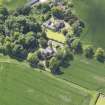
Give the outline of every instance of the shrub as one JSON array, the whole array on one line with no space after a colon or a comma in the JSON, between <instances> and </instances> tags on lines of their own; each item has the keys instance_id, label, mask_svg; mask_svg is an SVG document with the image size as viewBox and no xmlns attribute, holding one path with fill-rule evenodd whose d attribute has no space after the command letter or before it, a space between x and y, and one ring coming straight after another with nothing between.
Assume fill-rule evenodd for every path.
<instances>
[{"instance_id":1,"label":"shrub","mask_svg":"<svg viewBox=\"0 0 105 105\"><path fill-rule=\"evenodd\" d=\"M44 13L48 13L46 12L50 11L50 7L48 3L44 3L37 5L37 9L41 12Z\"/></svg>"},{"instance_id":2,"label":"shrub","mask_svg":"<svg viewBox=\"0 0 105 105\"><path fill-rule=\"evenodd\" d=\"M51 73L56 74L58 74L60 70L60 61L55 57L51 58L51 60L49 62L49 67L51 71Z\"/></svg>"},{"instance_id":3,"label":"shrub","mask_svg":"<svg viewBox=\"0 0 105 105\"><path fill-rule=\"evenodd\" d=\"M84 55L88 58L93 58L94 52L93 46L91 45L87 45L84 49Z\"/></svg>"},{"instance_id":4,"label":"shrub","mask_svg":"<svg viewBox=\"0 0 105 105\"><path fill-rule=\"evenodd\" d=\"M63 12L61 8L59 7L53 7L52 10L53 17L54 16L57 18L61 18L59 19L63 18Z\"/></svg>"},{"instance_id":5,"label":"shrub","mask_svg":"<svg viewBox=\"0 0 105 105\"><path fill-rule=\"evenodd\" d=\"M79 38L78 38L76 39L72 42L71 48L73 49L73 50L75 54L79 54L83 53L82 43L81 42Z\"/></svg>"},{"instance_id":6,"label":"shrub","mask_svg":"<svg viewBox=\"0 0 105 105\"><path fill-rule=\"evenodd\" d=\"M66 36L68 32L68 29L64 28L65 29L62 29L63 36L64 34Z\"/></svg>"},{"instance_id":7,"label":"shrub","mask_svg":"<svg viewBox=\"0 0 105 105\"><path fill-rule=\"evenodd\" d=\"M27 61L29 62L31 66L37 67L37 65L39 61L37 54L38 53L29 53L27 57Z\"/></svg>"},{"instance_id":8,"label":"shrub","mask_svg":"<svg viewBox=\"0 0 105 105\"><path fill-rule=\"evenodd\" d=\"M104 62L105 56L105 51L101 48L97 48L96 53L95 51L95 56L98 61L103 62Z\"/></svg>"}]
</instances>

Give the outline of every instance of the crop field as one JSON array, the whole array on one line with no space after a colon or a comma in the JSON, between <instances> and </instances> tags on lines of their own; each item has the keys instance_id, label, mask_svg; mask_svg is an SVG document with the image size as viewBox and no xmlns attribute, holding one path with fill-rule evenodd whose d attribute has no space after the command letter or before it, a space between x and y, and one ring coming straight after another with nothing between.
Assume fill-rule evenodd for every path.
<instances>
[{"instance_id":1,"label":"crop field","mask_svg":"<svg viewBox=\"0 0 105 105\"><path fill-rule=\"evenodd\" d=\"M77 56L73 59L76 59L72 62L71 66L68 67L68 68L61 70L65 73L59 76L59 77L71 82L75 83L81 86L90 90L94 90L105 93L105 65L95 60L89 60L83 57L79 57Z\"/></svg>"},{"instance_id":2,"label":"crop field","mask_svg":"<svg viewBox=\"0 0 105 105\"><path fill-rule=\"evenodd\" d=\"M75 3L74 4L76 10L76 14L78 14L83 21L84 19L84 21L86 25L85 30L81 38L84 39L84 43L93 43L97 48L97 46L99 47L100 46L104 48L105 48L105 28L104 30L105 24L105 0L71 0Z\"/></svg>"},{"instance_id":3,"label":"crop field","mask_svg":"<svg viewBox=\"0 0 105 105\"><path fill-rule=\"evenodd\" d=\"M47 29L47 37L50 39L54 40L58 42L64 43L65 42L65 38L63 34L57 32L53 32L52 30Z\"/></svg>"},{"instance_id":4,"label":"crop field","mask_svg":"<svg viewBox=\"0 0 105 105\"><path fill-rule=\"evenodd\" d=\"M8 60L3 60L3 57L0 57L1 58L0 61L0 105L36 105L34 104L41 105L80 105L89 105L89 103L91 100L93 94L94 93L87 90L77 86L77 87L71 83L72 84L67 83L60 79L56 78L50 74L47 74L38 70L34 70L31 68L21 63L14 61L9 61L9 58L6 59Z\"/></svg>"}]
</instances>

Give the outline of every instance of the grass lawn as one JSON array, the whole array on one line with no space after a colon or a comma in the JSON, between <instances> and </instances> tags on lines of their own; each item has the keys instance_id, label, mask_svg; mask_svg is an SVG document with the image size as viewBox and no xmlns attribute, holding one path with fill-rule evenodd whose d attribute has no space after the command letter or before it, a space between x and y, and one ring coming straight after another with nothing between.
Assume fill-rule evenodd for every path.
<instances>
[{"instance_id":1,"label":"grass lawn","mask_svg":"<svg viewBox=\"0 0 105 105\"><path fill-rule=\"evenodd\" d=\"M51 30L47 29L47 36L48 38L58 42L65 43L66 39L65 41L65 37L62 33L54 32Z\"/></svg>"},{"instance_id":2,"label":"grass lawn","mask_svg":"<svg viewBox=\"0 0 105 105\"><path fill-rule=\"evenodd\" d=\"M50 74L45 72L40 72L38 69L34 70L28 66L27 67L24 63L20 63L14 60L10 60L9 58L4 57L0 56L0 105L79 105L89 105L90 101L91 103L91 98L93 98L93 95L97 94L93 92L92 92L68 82L66 82L58 78L56 78Z\"/></svg>"},{"instance_id":3,"label":"grass lawn","mask_svg":"<svg viewBox=\"0 0 105 105\"><path fill-rule=\"evenodd\" d=\"M26 2L27 4L27 0L4 0L3 3L11 10L15 10L17 8L23 6Z\"/></svg>"},{"instance_id":4,"label":"grass lawn","mask_svg":"<svg viewBox=\"0 0 105 105\"><path fill-rule=\"evenodd\" d=\"M3 3L3 0L0 0L0 5L4 4Z\"/></svg>"},{"instance_id":5,"label":"grass lawn","mask_svg":"<svg viewBox=\"0 0 105 105\"><path fill-rule=\"evenodd\" d=\"M90 90L94 90L105 93L105 64L101 63L97 62L99 61L93 60L87 60L86 58L82 57L76 56L74 60L71 65L72 66L67 67L69 68L63 69L64 74L58 76L61 78L66 80L70 82L72 82L81 86Z\"/></svg>"},{"instance_id":6,"label":"grass lawn","mask_svg":"<svg viewBox=\"0 0 105 105\"><path fill-rule=\"evenodd\" d=\"M105 96L101 95L100 96L96 104L97 105L105 105Z\"/></svg>"},{"instance_id":7,"label":"grass lawn","mask_svg":"<svg viewBox=\"0 0 105 105\"><path fill-rule=\"evenodd\" d=\"M105 28L104 30L105 24L105 0L71 0L75 3L74 4L76 10L76 14L78 14L83 21L84 21L86 26L85 29L85 30L81 38L84 40L84 43L91 43L95 45L97 47L101 46L102 47L105 49Z\"/></svg>"}]
</instances>

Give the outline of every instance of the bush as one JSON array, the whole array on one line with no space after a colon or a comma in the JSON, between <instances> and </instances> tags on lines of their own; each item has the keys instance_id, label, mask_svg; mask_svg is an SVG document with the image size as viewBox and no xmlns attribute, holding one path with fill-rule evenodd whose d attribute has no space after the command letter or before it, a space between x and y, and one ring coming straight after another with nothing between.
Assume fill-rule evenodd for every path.
<instances>
[{"instance_id":1,"label":"bush","mask_svg":"<svg viewBox=\"0 0 105 105\"><path fill-rule=\"evenodd\" d=\"M76 39L72 42L71 48L73 49L73 50L75 54L79 54L83 53L82 43L81 43L79 38L78 38Z\"/></svg>"},{"instance_id":2,"label":"bush","mask_svg":"<svg viewBox=\"0 0 105 105\"><path fill-rule=\"evenodd\" d=\"M41 39L40 37L39 43L40 41L40 45L42 48L46 48L47 46L47 41L48 43L47 39L46 39L42 37Z\"/></svg>"},{"instance_id":3,"label":"bush","mask_svg":"<svg viewBox=\"0 0 105 105\"><path fill-rule=\"evenodd\" d=\"M89 45L85 47L84 50L84 55L88 58L93 58L94 54L94 50L92 45Z\"/></svg>"},{"instance_id":4,"label":"bush","mask_svg":"<svg viewBox=\"0 0 105 105\"><path fill-rule=\"evenodd\" d=\"M65 29L62 29L63 36L64 34L66 36L68 32L68 29L64 28Z\"/></svg>"},{"instance_id":5,"label":"bush","mask_svg":"<svg viewBox=\"0 0 105 105\"><path fill-rule=\"evenodd\" d=\"M71 48L65 47L63 48L59 48L57 51L56 57L60 62L60 66L64 67L68 67L70 63L70 61L74 60L73 59L73 55L70 49Z\"/></svg>"},{"instance_id":6,"label":"bush","mask_svg":"<svg viewBox=\"0 0 105 105\"><path fill-rule=\"evenodd\" d=\"M48 3L44 3L37 5L37 9L41 12L44 13L48 13L46 12L50 11L50 7Z\"/></svg>"},{"instance_id":7,"label":"bush","mask_svg":"<svg viewBox=\"0 0 105 105\"><path fill-rule=\"evenodd\" d=\"M70 60L71 62L74 58L72 53L70 49L71 48L66 47L64 53L62 57L61 66L65 68L69 66L70 64Z\"/></svg>"},{"instance_id":8,"label":"bush","mask_svg":"<svg viewBox=\"0 0 105 105\"><path fill-rule=\"evenodd\" d=\"M31 7L29 6L23 6L25 7L18 8L14 13L15 16L22 15L29 15L30 11L31 11Z\"/></svg>"},{"instance_id":9,"label":"bush","mask_svg":"<svg viewBox=\"0 0 105 105\"><path fill-rule=\"evenodd\" d=\"M36 67L37 67L37 65L39 61L37 54L38 53L29 53L27 57L27 61L29 62L31 66Z\"/></svg>"},{"instance_id":10,"label":"bush","mask_svg":"<svg viewBox=\"0 0 105 105\"><path fill-rule=\"evenodd\" d=\"M4 21L8 16L9 14L9 12L7 8L3 7L0 5L0 20Z\"/></svg>"},{"instance_id":11,"label":"bush","mask_svg":"<svg viewBox=\"0 0 105 105\"><path fill-rule=\"evenodd\" d=\"M101 48L97 48L96 53L95 51L95 56L98 61L103 62L104 62L105 58L105 51Z\"/></svg>"},{"instance_id":12,"label":"bush","mask_svg":"<svg viewBox=\"0 0 105 105\"><path fill-rule=\"evenodd\" d=\"M5 54L5 47L0 45L0 53Z\"/></svg>"},{"instance_id":13,"label":"bush","mask_svg":"<svg viewBox=\"0 0 105 105\"><path fill-rule=\"evenodd\" d=\"M42 70L45 70L45 66L44 62L40 61L38 64L38 68Z\"/></svg>"},{"instance_id":14,"label":"bush","mask_svg":"<svg viewBox=\"0 0 105 105\"><path fill-rule=\"evenodd\" d=\"M55 57L51 58L51 60L49 62L49 67L51 71L51 73L56 74L58 74L60 71L60 61Z\"/></svg>"},{"instance_id":15,"label":"bush","mask_svg":"<svg viewBox=\"0 0 105 105\"><path fill-rule=\"evenodd\" d=\"M54 17L61 19L63 18L63 12L61 8L59 7L53 7L52 9L52 13Z\"/></svg>"},{"instance_id":16,"label":"bush","mask_svg":"<svg viewBox=\"0 0 105 105\"><path fill-rule=\"evenodd\" d=\"M26 58L27 54L26 50L24 50L23 46L19 44L15 44L12 46L14 46L12 50L12 56L19 60L24 60Z\"/></svg>"}]
</instances>

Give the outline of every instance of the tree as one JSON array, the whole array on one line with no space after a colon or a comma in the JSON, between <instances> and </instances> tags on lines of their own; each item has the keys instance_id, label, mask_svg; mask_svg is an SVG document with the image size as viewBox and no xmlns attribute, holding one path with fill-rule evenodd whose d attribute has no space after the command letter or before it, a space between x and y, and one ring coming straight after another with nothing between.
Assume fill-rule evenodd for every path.
<instances>
[{"instance_id":1,"label":"tree","mask_svg":"<svg viewBox=\"0 0 105 105\"><path fill-rule=\"evenodd\" d=\"M98 61L103 62L104 62L105 58L105 51L101 48L97 48L96 53L95 51L95 56Z\"/></svg>"},{"instance_id":2,"label":"tree","mask_svg":"<svg viewBox=\"0 0 105 105\"><path fill-rule=\"evenodd\" d=\"M42 48L46 48L47 46L47 41L48 43L47 39L46 39L42 37L41 37L39 41L40 45Z\"/></svg>"},{"instance_id":3,"label":"tree","mask_svg":"<svg viewBox=\"0 0 105 105\"><path fill-rule=\"evenodd\" d=\"M8 40L9 41L11 42L11 38L8 36L6 36L4 42L5 44Z\"/></svg>"},{"instance_id":4,"label":"tree","mask_svg":"<svg viewBox=\"0 0 105 105\"><path fill-rule=\"evenodd\" d=\"M42 16L42 21L46 21L50 19L51 17L52 16L50 11L44 16Z\"/></svg>"},{"instance_id":5,"label":"tree","mask_svg":"<svg viewBox=\"0 0 105 105\"><path fill-rule=\"evenodd\" d=\"M20 33L18 32L14 32L13 35L14 40L17 40L20 35Z\"/></svg>"},{"instance_id":6,"label":"tree","mask_svg":"<svg viewBox=\"0 0 105 105\"><path fill-rule=\"evenodd\" d=\"M59 48L57 49L57 53L55 57L59 60L60 64L60 66L64 67L68 67L70 63L70 61L74 60L73 59L73 55L69 47L65 47L63 48Z\"/></svg>"},{"instance_id":7,"label":"tree","mask_svg":"<svg viewBox=\"0 0 105 105\"><path fill-rule=\"evenodd\" d=\"M20 35L18 39L19 44L23 45L24 46L25 46L25 42L26 42L24 35Z\"/></svg>"},{"instance_id":8,"label":"tree","mask_svg":"<svg viewBox=\"0 0 105 105\"><path fill-rule=\"evenodd\" d=\"M68 22L70 19L72 14L71 9L72 8L67 8L65 12L64 13L64 20Z\"/></svg>"},{"instance_id":9,"label":"tree","mask_svg":"<svg viewBox=\"0 0 105 105\"><path fill-rule=\"evenodd\" d=\"M73 56L73 55L70 48L68 46L66 47L65 48L64 58L67 58L64 60L68 60L67 59L70 61L72 61L74 59Z\"/></svg>"},{"instance_id":10,"label":"tree","mask_svg":"<svg viewBox=\"0 0 105 105\"><path fill-rule=\"evenodd\" d=\"M69 7L73 8L74 6L72 2L70 0L67 5L68 5L68 8L71 8Z\"/></svg>"},{"instance_id":11,"label":"tree","mask_svg":"<svg viewBox=\"0 0 105 105\"><path fill-rule=\"evenodd\" d=\"M62 29L63 36L64 34L66 36L68 32L68 29L64 28L65 29Z\"/></svg>"},{"instance_id":12,"label":"tree","mask_svg":"<svg viewBox=\"0 0 105 105\"><path fill-rule=\"evenodd\" d=\"M4 35L0 35L0 42L3 46L5 40L5 36Z\"/></svg>"},{"instance_id":13,"label":"tree","mask_svg":"<svg viewBox=\"0 0 105 105\"><path fill-rule=\"evenodd\" d=\"M49 3L39 3L41 4L37 5L37 9L43 13L45 13L51 10L50 9Z\"/></svg>"},{"instance_id":14,"label":"tree","mask_svg":"<svg viewBox=\"0 0 105 105\"><path fill-rule=\"evenodd\" d=\"M56 58L61 61L63 57L64 53L65 52L63 48L59 47L60 48L57 48Z\"/></svg>"},{"instance_id":15,"label":"tree","mask_svg":"<svg viewBox=\"0 0 105 105\"><path fill-rule=\"evenodd\" d=\"M39 61L38 66L39 69L44 70L46 69L45 62L41 61Z\"/></svg>"},{"instance_id":16,"label":"tree","mask_svg":"<svg viewBox=\"0 0 105 105\"><path fill-rule=\"evenodd\" d=\"M28 32L25 36L25 46L24 46L28 51L32 51L37 48L38 48L39 45L38 40L37 38L33 36L33 34L29 32L29 34Z\"/></svg>"},{"instance_id":17,"label":"tree","mask_svg":"<svg viewBox=\"0 0 105 105\"><path fill-rule=\"evenodd\" d=\"M41 34L41 38L42 37L46 39L48 39L47 36L46 32L45 31L44 29Z\"/></svg>"},{"instance_id":18,"label":"tree","mask_svg":"<svg viewBox=\"0 0 105 105\"><path fill-rule=\"evenodd\" d=\"M9 14L9 12L7 8L6 7L2 7L1 5L0 10L0 20L4 21L7 17Z\"/></svg>"},{"instance_id":19,"label":"tree","mask_svg":"<svg viewBox=\"0 0 105 105\"><path fill-rule=\"evenodd\" d=\"M93 58L94 54L94 50L92 45L87 45L84 49L84 55L88 58Z\"/></svg>"},{"instance_id":20,"label":"tree","mask_svg":"<svg viewBox=\"0 0 105 105\"><path fill-rule=\"evenodd\" d=\"M51 71L51 73L56 74L58 74L60 71L60 62L56 57L52 57L49 62L49 67Z\"/></svg>"},{"instance_id":21,"label":"tree","mask_svg":"<svg viewBox=\"0 0 105 105\"><path fill-rule=\"evenodd\" d=\"M9 16L9 18L7 18L5 22L5 26L6 30L9 30L9 34L10 33L14 32L13 33L16 31L21 33L26 34L31 31L32 32L36 32L34 33L41 32L41 25L32 18L34 17L31 18L30 16L26 16L20 15L19 16L15 17L17 16Z\"/></svg>"},{"instance_id":22,"label":"tree","mask_svg":"<svg viewBox=\"0 0 105 105\"><path fill-rule=\"evenodd\" d=\"M70 60L71 62L74 58L72 53L69 47L65 47L64 49L64 53L62 57L62 59L61 66L64 67L68 67L70 64Z\"/></svg>"},{"instance_id":23,"label":"tree","mask_svg":"<svg viewBox=\"0 0 105 105\"><path fill-rule=\"evenodd\" d=\"M1 22L3 22L2 20L1 19L0 26L0 32L1 34L5 34L5 27L4 23L2 23Z\"/></svg>"},{"instance_id":24,"label":"tree","mask_svg":"<svg viewBox=\"0 0 105 105\"><path fill-rule=\"evenodd\" d=\"M63 18L63 12L61 8L59 7L53 7L52 10L51 10L54 17L61 19Z\"/></svg>"},{"instance_id":25,"label":"tree","mask_svg":"<svg viewBox=\"0 0 105 105\"><path fill-rule=\"evenodd\" d=\"M10 55L12 50L12 46L10 41L6 41L6 43L4 45L5 49L5 53Z\"/></svg>"},{"instance_id":26,"label":"tree","mask_svg":"<svg viewBox=\"0 0 105 105\"><path fill-rule=\"evenodd\" d=\"M29 53L27 57L27 61L29 62L31 66L36 67L37 67L37 65L39 61L37 54L38 53L33 52L35 53Z\"/></svg>"},{"instance_id":27,"label":"tree","mask_svg":"<svg viewBox=\"0 0 105 105\"><path fill-rule=\"evenodd\" d=\"M5 47L1 45L0 46L0 53L5 54Z\"/></svg>"},{"instance_id":28,"label":"tree","mask_svg":"<svg viewBox=\"0 0 105 105\"><path fill-rule=\"evenodd\" d=\"M13 15L17 16L20 15L29 15L29 14L31 10L31 6L23 6L25 7L17 8Z\"/></svg>"},{"instance_id":29,"label":"tree","mask_svg":"<svg viewBox=\"0 0 105 105\"><path fill-rule=\"evenodd\" d=\"M72 43L72 45L71 46L74 51L75 54L81 54L83 51L82 44L79 38L76 38Z\"/></svg>"},{"instance_id":30,"label":"tree","mask_svg":"<svg viewBox=\"0 0 105 105\"><path fill-rule=\"evenodd\" d=\"M14 46L12 50L12 56L19 60L22 60L26 58L27 54L26 50L24 50L23 46L19 44L14 44Z\"/></svg>"},{"instance_id":31,"label":"tree","mask_svg":"<svg viewBox=\"0 0 105 105\"><path fill-rule=\"evenodd\" d=\"M76 20L72 25L72 26L74 30L74 35L78 37L79 37L82 32L84 27L85 27L85 25L82 21L78 20Z\"/></svg>"}]
</instances>

